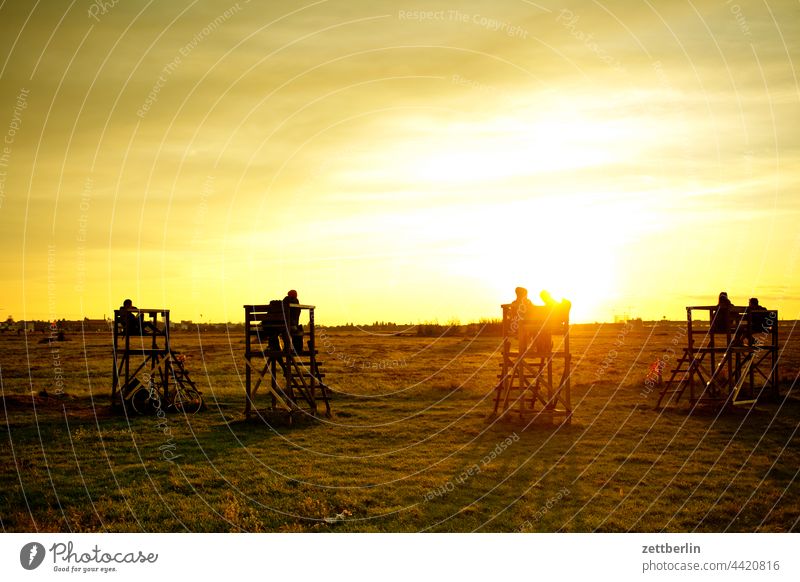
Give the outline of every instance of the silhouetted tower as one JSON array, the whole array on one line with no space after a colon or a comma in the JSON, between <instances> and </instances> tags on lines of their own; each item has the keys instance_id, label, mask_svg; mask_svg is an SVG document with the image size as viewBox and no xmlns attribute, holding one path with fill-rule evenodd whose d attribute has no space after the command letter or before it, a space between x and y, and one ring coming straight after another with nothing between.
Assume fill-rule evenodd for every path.
<instances>
[{"instance_id":1,"label":"silhouetted tower","mask_svg":"<svg viewBox=\"0 0 800 582\"><path fill-rule=\"evenodd\" d=\"M700 405L730 406L752 404L765 396L776 398L778 394L778 312L774 310L751 311L745 307L729 306L727 318L723 319L723 313L718 314L718 306L687 306L687 346L660 393L656 408L677 403L688 389L688 401L691 406ZM708 312L708 319L703 321L697 319L696 312Z\"/></svg>"},{"instance_id":2,"label":"silhouetted tower","mask_svg":"<svg viewBox=\"0 0 800 582\"><path fill-rule=\"evenodd\" d=\"M255 400L260 386L265 386L270 398L271 411L283 410L289 414L289 419L306 406L310 415L317 416L317 397L321 398L325 405L325 415L329 417L331 412L328 389L324 382L315 347L315 306L272 301L269 305L245 305L245 356L246 362L245 379L246 387L245 415L247 419L254 413L261 415ZM308 330L304 330L298 321L305 310L309 314Z\"/></svg>"},{"instance_id":3,"label":"silhouetted tower","mask_svg":"<svg viewBox=\"0 0 800 582\"><path fill-rule=\"evenodd\" d=\"M126 405L135 412L145 412L144 408L169 407L195 412L203 406L202 398L183 363L184 357L172 349L170 343L169 309L132 309L128 310L115 310L113 333L113 374L111 394L112 406ZM181 398L176 403L176 396L179 392Z\"/></svg>"},{"instance_id":4,"label":"silhouetted tower","mask_svg":"<svg viewBox=\"0 0 800 582\"><path fill-rule=\"evenodd\" d=\"M564 423L570 424L572 414L570 388L571 357L569 339L569 308L532 306L522 317L512 312L511 303L502 306L503 320L503 336L501 369L495 389L494 407L492 418L503 415L510 411L515 411L523 421L544 418L550 422L559 417ZM525 336L530 342L526 345L518 345L518 351L512 351L512 343Z\"/></svg>"}]
</instances>

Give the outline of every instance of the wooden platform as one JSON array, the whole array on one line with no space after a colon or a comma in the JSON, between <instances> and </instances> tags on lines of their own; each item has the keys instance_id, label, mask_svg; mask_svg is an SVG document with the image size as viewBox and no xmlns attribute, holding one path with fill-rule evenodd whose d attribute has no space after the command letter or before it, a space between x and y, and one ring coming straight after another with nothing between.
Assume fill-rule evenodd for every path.
<instances>
[{"instance_id":1,"label":"wooden platform","mask_svg":"<svg viewBox=\"0 0 800 582\"><path fill-rule=\"evenodd\" d=\"M569 425L572 414L570 387L571 356L569 342L569 310L558 311L551 308L534 306L523 319L515 319L511 311L511 305L501 305L503 312L503 341L498 382L495 387L494 407L490 419L513 417L528 423L543 420L551 424L557 420ZM511 348L513 340L518 342L520 338L528 337L532 340L527 347L519 346L516 351Z\"/></svg>"},{"instance_id":2,"label":"wooden platform","mask_svg":"<svg viewBox=\"0 0 800 582\"><path fill-rule=\"evenodd\" d=\"M282 412L288 414L290 423L294 414L318 416L318 398L325 404L325 416L331 416L329 391L324 382L325 375L321 370L322 363L317 360L318 353L315 347L315 328L314 305L272 303L267 305L245 305L245 407L244 413L246 420L258 412L258 395L268 396L270 413ZM299 322L302 312L308 312L308 330L304 329Z\"/></svg>"},{"instance_id":3,"label":"wooden platform","mask_svg":"<svg viewBox=\"0 0 800 582\"><path fill-rule=\"evenodd\" d=\"M761 399L778 397L778 312L774 310L749 311L743 307L729 308L729 318L721 324L717 320L717 306L688 306L687 311L687 343L677 364L670 371L670 377L662 386L655 409L678 405L683 398L691 408L699 406L728 407L753 405ZM708 319L697 324L697 315L706 313Z\"/></svg>"}]
</instances>

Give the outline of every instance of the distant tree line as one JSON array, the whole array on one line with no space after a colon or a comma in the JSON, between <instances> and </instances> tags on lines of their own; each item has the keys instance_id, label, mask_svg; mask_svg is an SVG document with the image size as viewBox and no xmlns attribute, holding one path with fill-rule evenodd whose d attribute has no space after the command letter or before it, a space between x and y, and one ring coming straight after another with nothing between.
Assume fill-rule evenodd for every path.
<instances>
[{"instance_id":1,"label":"distant tree line","mask_svg":"<svg viewBox=\"0 0 800 582\"><path fill-rule=\"evenodd\" d=\"M338 331L362 331L379 332L407 336L432 337L444 337L455 336L474 337L479 335L496 336L502 335L502 323L500 319L483 319L478 322L463 324L454 319L446 323L440 323L436 321L427 321L419 323L400 323L381 321L376 321L371 324L359 324L349 323L338 325L324 326L327 330Z\"/></svg>"}]
</instances>

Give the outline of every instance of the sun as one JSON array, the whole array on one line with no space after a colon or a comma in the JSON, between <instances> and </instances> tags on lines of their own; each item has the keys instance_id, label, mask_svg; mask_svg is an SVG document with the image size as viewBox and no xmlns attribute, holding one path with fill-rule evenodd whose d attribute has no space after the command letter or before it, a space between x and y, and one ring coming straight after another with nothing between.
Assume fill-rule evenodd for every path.
<instances>
[{"instance_id":1,"label":"sun","mask_svg":"<svg viewBox=\"0 0 800 582\"><path fill-rule=\"evenodd\" d=\"M652 128L612 109L603 109L595 100L567 99L562 96L557 100L536 99L499 115L496 110L471 116L414 114L382 127L387 146L367 151L333 176L339 192L366 192L374 208L366 225L362 221L347 228L369 231L371 251L398 265L390 279L406 298L412 296L406 288L428 279L456 289L459 302L475 313L479 299L485 302L487 293L501 300L512 300L515 286L526 286L535 299L543 288L573 302L573 318L584 321L606 320L618 311L626 257L644 227L640 216L658 216L651 208L655 197L632 189L641 187L636 177L627 174L631 161L644 154L653 138ZM475 282L482 292L458 288L466 282Z\"/></svg>"},{"instance_id":2,"label":"sun","mask_svg":"<svg viewBox=\"0 0 800 582\"><path fill-rule=\"evenodd\" d=\"M537 299L541 290L546 289L556 298L568 298L573 304L573 319L577 321L604 320L617 300L620 257L626 241L624 228L614 228L616 211L605 207L591 208L588 203L578 204L573 200L542 198L507 204L488 205L474 211L481 216L482 231L479 237L463 242L455 259L448 263L448 268L454 276L479 278L499 299L512 301L514 288L519 285L528 288L531 297Z\"/></svg>"}]
</instances>

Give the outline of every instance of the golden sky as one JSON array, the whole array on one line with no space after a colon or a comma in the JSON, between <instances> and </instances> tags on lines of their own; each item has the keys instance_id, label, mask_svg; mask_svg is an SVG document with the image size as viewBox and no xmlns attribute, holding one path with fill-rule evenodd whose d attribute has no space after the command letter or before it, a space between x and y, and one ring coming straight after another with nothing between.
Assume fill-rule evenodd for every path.
<instances>
[{"instance_id":1,"label":"golden sky","mask_svg":"<svg viewBox=\"0 0 800 582\"><path fill-rule=\"evenodd\" d=\"M711 304L722 289L739 305L754 295L789 319L800 315L800 83L800 5L796 0L755 2L703 1L338 1L278 2L89 0L0 3L0 289L0 318L103 317L130 296L139 307L170 307L174 319L241 321L243 304L264 302L296 287L302 302L316 303L322 323L496 318L518 284L572 299L574 321L605 321L622 312L645 318L685 318L684 305Z\"/></svg>"}]
</instances>

